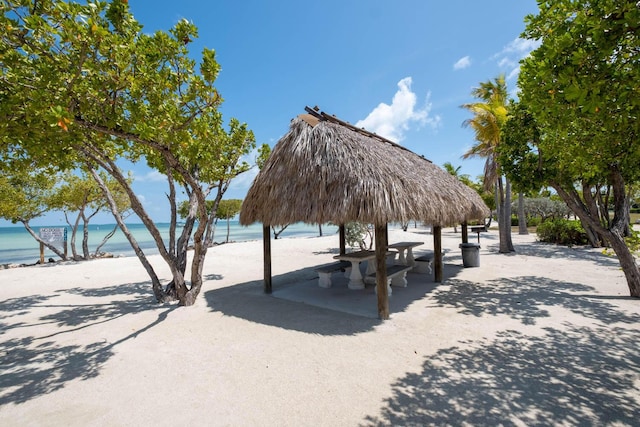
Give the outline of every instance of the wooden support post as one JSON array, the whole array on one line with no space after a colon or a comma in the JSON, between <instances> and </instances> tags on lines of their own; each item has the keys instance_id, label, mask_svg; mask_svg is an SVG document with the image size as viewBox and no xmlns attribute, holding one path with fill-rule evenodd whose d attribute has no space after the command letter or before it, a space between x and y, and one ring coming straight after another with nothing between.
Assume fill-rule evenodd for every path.
<instances>
[{"instance_id":1,"label":"wooden support post","mask_svg":"<svg viewBox=\"0 0 640 427\"><path fill-rule=\"evenodd\" d=\"M44 245L41 241L40 246L40 264L44 264Z\"/></svg>"},{"instance_id":2,"label":"wooden support post","mask_svg":"<svg viewBox=\"0 0 640 427\"><path fill-rule=\"evenodd\" d=\"M271 262L271 238L270 227L267 225L263 225L263 253L264 257L263 261L264 265L264 292L271 295L272 289Z\"/></svg>"},{"instance_id":3,"label":"wooden support post","mask_svg":"<svg viewBox=\"0 0 640 427\"><path fill-rule=\"evenodd\" d=\"M339 237L340 251L340 255L342 255L346 254L346 233L345 226L346 225L343 224L339 225Z\"/></svg>"},{"instance_id":4,"label":"wooden support post","mask_svg":"<svg viewBox=\"0 0 640 427\"><path fill-rule=\"evenodd\" d=\"M376 277L377 305L379 318L383 320L389 319L389 307L387 281L386 266L387 238L387 225L375 224L375 237L376 263Z\"/></svg>"},{"instance_id":5,"label":"wooden support post","mask_svg":"<svg viewBox=\"0 0 640 427\"><path fill-rule=\"evenodd\" d=\"M388 240L388 224L389 223L385 224L385 251L387 247L388 248L389 243Z\"/></svg>"},{"instance_id":6,"label":"wooden support post","mask_svg":"<svg viewBox=\"0 0 640 427\"><path fill-rule=\"evenodd\" d=\"M462 243L468 243L468 225L466 221L462 223Z\"/></svg>"},{"instance_id":7,"label":"wooden support post","mask_svg":"<svg viewBox=\"0 0 640 427\"><path fill-rule=\"evenodd\" d=\"M443 268L442 245L441 235L442 227L440 226L433 226L434 246L434 282L442 282L443 276Z\"/></svg>"}]
</instances>

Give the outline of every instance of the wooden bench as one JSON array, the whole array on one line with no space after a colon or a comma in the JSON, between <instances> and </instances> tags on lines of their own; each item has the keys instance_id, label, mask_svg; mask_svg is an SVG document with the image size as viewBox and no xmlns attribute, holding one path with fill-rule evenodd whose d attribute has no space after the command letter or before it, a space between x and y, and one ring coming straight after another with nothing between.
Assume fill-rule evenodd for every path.
<instances>
[{"instance_id":1,"label":"wooden bench","mask_svg":"<svg viewBox=\"0 0 640 427\"><path fill-rule=\"evenodd\" d=\"M331 277L332 273L338 271L344 271L347 278L350 272L351 266L351 262L347 261L340 261L318 267L314 269L318 274L318 282L319 286L325 288L329 288L332 286Z\"/></svg>"},{"instance_id":2,"label":"wooden bench","mask_svg":"<svg viewBox=\"0 0 640 427\"><path fill-rule=\"evenodd\" d=\"M432 270L433 254L425 254L415 258L415 264L414 271L420 273L426 273L431 274Z\"/></svg>"},{"instance_id":3,"label":"wooden bench","mask_svg":"<svg viewBox=\"0 0 640 427\"><path fill-rule=\"evenodd\" d=\"M414 267L406 265L397 264L395 265L387 266L386 270L387 278L387 287L388 295L392 295L391 285L401 287L407 287L406 273ZM372 273L367 276L376 279L376 273ZM377 287L376 290L377 293Z\"/></svg>"}]
</instances>

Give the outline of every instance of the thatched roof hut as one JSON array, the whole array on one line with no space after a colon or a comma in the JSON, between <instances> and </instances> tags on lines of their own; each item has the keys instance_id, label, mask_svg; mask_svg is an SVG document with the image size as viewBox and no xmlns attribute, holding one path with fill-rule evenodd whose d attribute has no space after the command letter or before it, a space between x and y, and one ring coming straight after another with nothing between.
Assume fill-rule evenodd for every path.
<instances>
[{"instance_id":1,"label":"thatched roof hut","mask_svg":"<svg viewBox=\"0 0 640 427\"><path fill-rule=\"evenodd\" d=\"M377 231L388 223L416 220L435 225L434 229L486 217L490 211L477 193L428 160L391 141L361 129L356 128L332 116L307 108L307 112L293 120L288 133L279 140L265 165L255 179L242 205L240 223L246 225L261 221L266 230L264 239L269 239L268 227L301 222L316 224L328 223L343 224L353 221L375 225ZM439 256L436 252L436 269ZM267 268L265 264L265 285Z\"/></svg>"},{"instance_id":2,"label":"thatched roof hut","mask_svg":"<svg viewBox=\"0 0 640 427\"><path fill-rule=\"evenodd\" d=\"M442 226L457 224L473 219L482 219L488 215L488 209L477 193L448 173L424 158L392 142L369 133L359 132L341 124L336 119L320 121L309 114L293 119L288 133L279 140L266 164L256 178L243 203L239 222L246 225L257 222L273 226L280 226L298 222L317 224L327 223L342 224L352 221L373 224L382 224L415 220Z\"/></svg>"}]
</instances>

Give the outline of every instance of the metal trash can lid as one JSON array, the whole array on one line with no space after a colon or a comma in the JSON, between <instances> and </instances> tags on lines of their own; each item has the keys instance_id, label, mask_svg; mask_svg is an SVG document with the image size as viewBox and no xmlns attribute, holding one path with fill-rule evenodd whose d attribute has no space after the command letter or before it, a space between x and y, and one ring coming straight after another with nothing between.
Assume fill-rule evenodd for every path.
<instances>
[{"instance_id":1,"label":"metal trash can lid","mask_svg":"<svg viewBox=\"0 0 640 427\"><path fill-rule=\"evenodd\" d=\"M462 243L458 246L461 248L480 248L480 245L476 243Z\"/></svg>"}]
</instances>

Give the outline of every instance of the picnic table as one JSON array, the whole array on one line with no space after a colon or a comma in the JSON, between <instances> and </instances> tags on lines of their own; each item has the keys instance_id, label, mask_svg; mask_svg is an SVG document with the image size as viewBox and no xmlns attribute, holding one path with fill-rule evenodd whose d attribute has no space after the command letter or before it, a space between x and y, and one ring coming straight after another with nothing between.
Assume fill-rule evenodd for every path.
<instances>
[{"instance_id":1,"label":"picnic table","mask_svg":"<svg viewBox=\"0 0 640 427\"><path fill-rule=\"evenodd\" d=\"M349 278L348 288L356 290L365 288L363 277L360 271L359 264L363 261L368 261L367 266L366 275L376 272L376 264L375 260L376 256L376 252L372 250L363 250L334 256L334 259L351 262L352 266Z\"/></svg>"},{"instance_id":2,"label":"picnic table","mask_svg":"<svg viewBox=\"0 0 640 427\"><path fill-rule=\"evenodd\" d=\"M388 245L388 249L397 249L399 253L399 263L403 265L407 265L413 267L415 266L415 261L412 249L416 247L424 244L424 242L412 242L402 241L404 242L399 242ZM405 251L407 252L405 257Z\"/></svg>"}]
</instances>

